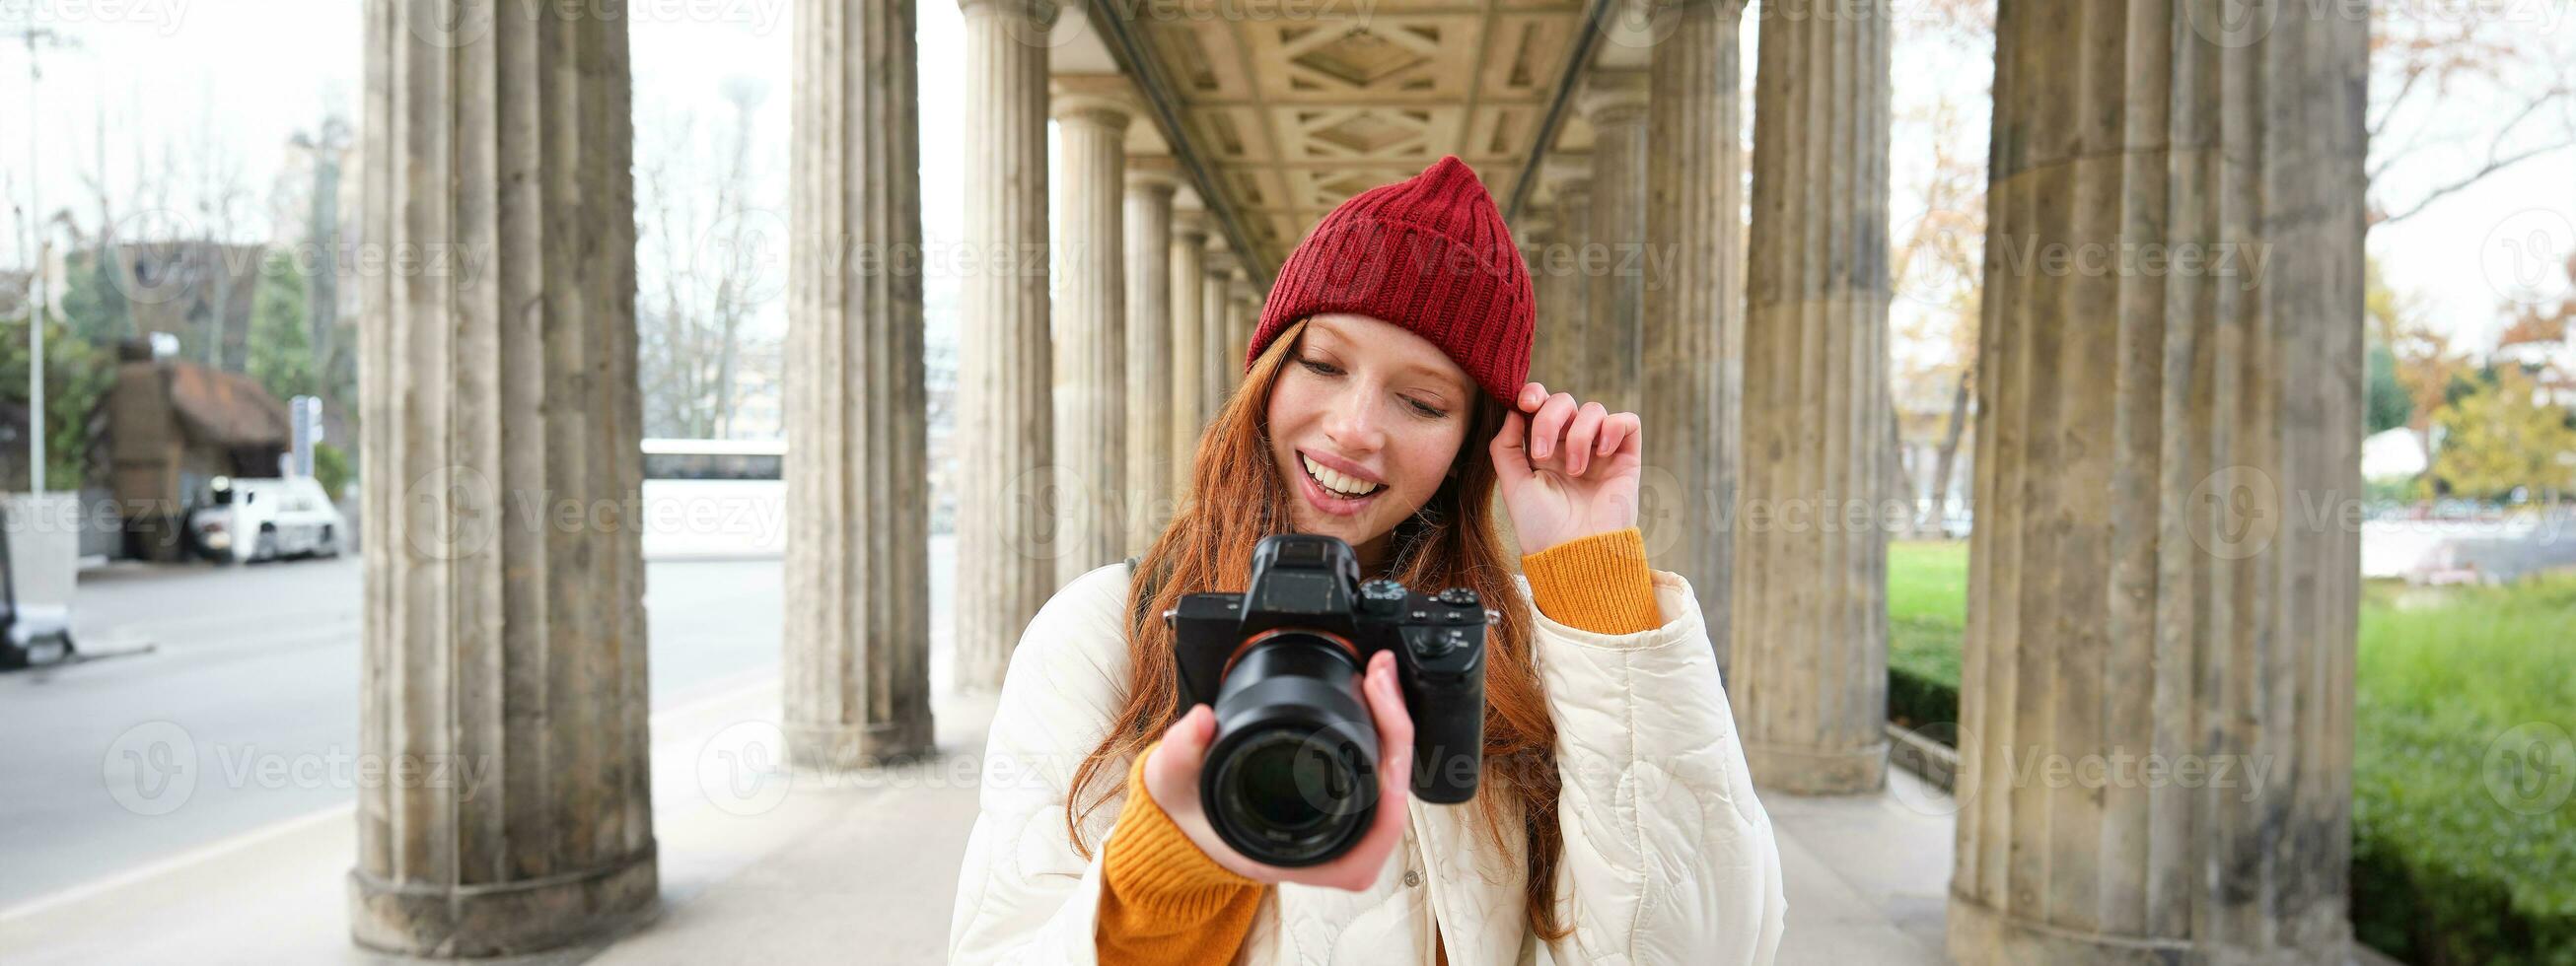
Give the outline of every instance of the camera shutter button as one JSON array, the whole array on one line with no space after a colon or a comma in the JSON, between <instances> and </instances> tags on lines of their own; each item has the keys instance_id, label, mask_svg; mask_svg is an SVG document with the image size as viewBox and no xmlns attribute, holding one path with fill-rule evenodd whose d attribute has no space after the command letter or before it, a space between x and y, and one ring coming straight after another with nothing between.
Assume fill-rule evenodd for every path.
<instances>
[{"instance_id":1,"label":"camera shutter button","mask_svg":"<svg viewBox=\"0 0 2576 966\"><path fill-rule=\"evenodd\" d=\"M1380 578L1365 582L1360 589L1360 604L1364 611L1380 617L1392 618L1401 612L1407 600L1408 592L1404 586L1391 580Z\"/></svg>"}]
</instances>

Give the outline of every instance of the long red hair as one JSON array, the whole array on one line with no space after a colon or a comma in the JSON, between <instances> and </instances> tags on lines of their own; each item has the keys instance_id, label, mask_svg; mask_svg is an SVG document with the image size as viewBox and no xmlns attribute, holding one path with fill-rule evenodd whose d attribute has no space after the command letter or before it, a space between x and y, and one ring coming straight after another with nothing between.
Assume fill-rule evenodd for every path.
<instances>
[{"instance_id":1,"label":"long red hair","mask_svg":"<svg viewBox=\"0 0 2576 966\"><path fill-rule=\"evenodd\" d=\"M1241 385L1203 432L1193 463L1191 484L1172 520L1138 561L1128 598L1130 673L1126 698L1107 733L1074 773L1065 818L1079 854L1091 856L1080 823L1115 790L1084 791L1106 776L1124 775L1125 767L1186 712L1177 688L1173 632L1159 617L1188 593L1245 590L1253 548L1261 538L1289 530L1291 494L1272 457L1265 412L1272 387L1306 327L1302 319L1281 332L1255 361ZM1559 790L1552 723L1531 651L1533 618L1513 582L1513 568L1494 518L1495 469L1484 446L1503 425L1503 404L1481 394L1451 474L1423 508L1394 527L1390 541L1390 577L1421 593L1459 586L1472 588L1501 618L1489 631L1484 738L1485 768L1477 797L1484 829L1499 852L1511 850L1503 832L1505 802L1517 802L1525 836L1529 924L1540 936L1555 940L1571 930L1556 922L1553 883L1563 844L1556 814Z\"/></svg>"}]
</instances>

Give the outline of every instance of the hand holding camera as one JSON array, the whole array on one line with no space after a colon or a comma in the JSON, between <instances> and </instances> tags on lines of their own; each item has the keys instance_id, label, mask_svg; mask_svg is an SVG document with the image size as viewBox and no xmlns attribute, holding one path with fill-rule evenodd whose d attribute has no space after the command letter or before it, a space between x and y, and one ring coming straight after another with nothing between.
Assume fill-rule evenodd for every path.
<instances>
[{"instance_id":1,"label":"hand holding camera","mask_svg":"<svg viewBox=\"0 0 2576 966\"><path fill-rule=\"evenodd\" d=\"M1361 890L1370 887L1402 833L1411 799L1454 805L1474 798L1481 769L1486 611L1473 591L1458 587L1425 597L1389 580L1358 581L1356 557L1346 543L1331 537L1293 534L1265 538L1255 549L1247 592L1190 594L1163 617L1175 628L1177 684L1191 708L1143 763L1148 793L1205 854L1247 878Z\"/></svg>"},{"instance_id":2,"label":"hand holding camera","mask_svg":"<svg viewBox=\"0 0 2576 966\"><path fill-rule=\"evenodd\" d=\"M1350 850L1320 865L1285 867L1262 864L1235 851L1216 833L1203 807L1200 791L1207 751L1214 738L1216 716L1210 706L1198 705L1172 726L1148 755L1143 778L1156 803L1205 855L1236 874L1264 883L1292 882L1359 892L1372 886L1403 834L1410 805L1403 778L1411 763L1412 726L1395 679L1392 654L1382 654L1372 661L1363 686L1380 739L1376 786L1393 791L1379 799L1371 822Z\"/></svg>"}]
</instances>

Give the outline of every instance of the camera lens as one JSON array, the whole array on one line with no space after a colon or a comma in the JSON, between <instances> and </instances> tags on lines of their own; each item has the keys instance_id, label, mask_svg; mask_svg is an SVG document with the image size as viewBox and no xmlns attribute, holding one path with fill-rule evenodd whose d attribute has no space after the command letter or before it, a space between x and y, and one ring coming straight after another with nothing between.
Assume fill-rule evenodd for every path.
<instances>
[{"instance_id":1,"label":"camera lens","mask_svg":"<svg viewBox=\"0 0 2576 966\"><path fill-rule=\"evenodd\" d=\"M1201 790L1213 828L1239 854L1265 864L1288 867L1326 863L1356 844L1376 804L1377 733L1356 693L1359 665L1347 649L1317 636L1286 634L1253 645L1240 656L1220 687L1215 707L1219 732L1206 761Z\"/></svg>"},{"instance_id":2,"label":"camera lens","mask_svg":"<svg viewBox=\"0 0 2576 966\"><path fill-rule=\"evenodd\" d=\"M1266 833L1294 838L1318 830L1356 805L1350 799L1356 788L1349 761L1330 751L1315 735L1298 736L1284 730L1273 730L1246 746L1234 761L1235 779L1225 785L1227 807L1262 827Z\"/></svg>"}]
</instances>

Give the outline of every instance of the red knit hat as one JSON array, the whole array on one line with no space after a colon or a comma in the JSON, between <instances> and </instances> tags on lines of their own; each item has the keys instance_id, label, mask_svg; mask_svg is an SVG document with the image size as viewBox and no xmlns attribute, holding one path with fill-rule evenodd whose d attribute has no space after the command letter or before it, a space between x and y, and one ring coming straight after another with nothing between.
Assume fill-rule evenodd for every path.
<instances>
[{"instance_id":1,"label":"red knit hat","mask_svg":"<svg viewBox=\"0 0 2576 966\"><path fill-rule=\"evenodd\" d=\"M1526 266L1498 209L1472 169L1454 156L1445 156L1416 177L1354 195L1322 219L1284 262L1270 290L1243 364L1247 371L1271 340L1292 323L1312 315L1339 312L1363 314L1403 326L1437 345L1492 396L1510 406L1526 378L1534 326L1534 300Z\"/></svg>"}]
</instances>

